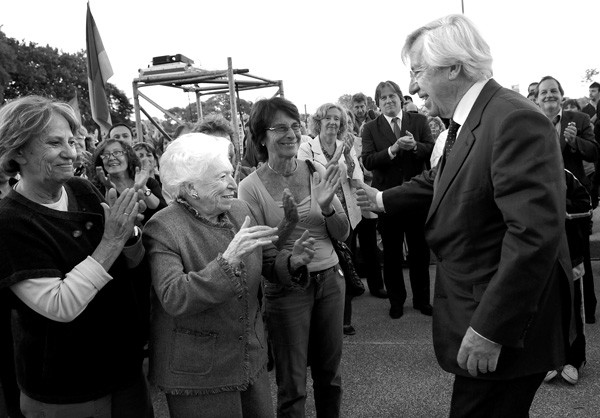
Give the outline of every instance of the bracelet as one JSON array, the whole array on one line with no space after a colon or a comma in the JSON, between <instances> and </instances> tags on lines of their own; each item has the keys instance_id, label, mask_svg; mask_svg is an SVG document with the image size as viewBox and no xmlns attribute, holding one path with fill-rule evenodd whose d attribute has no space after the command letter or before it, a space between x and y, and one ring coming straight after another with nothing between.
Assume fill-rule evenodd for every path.
<instances>
[{"instance_id":1,"label":"bracelet","mask_svg":"<svg viewBox=\"0 0 600 418\"><path fill-rule=\"evenodd\" d=\"M326 218L328 218L332 216L336 213L335 208L333 208L332 212L330 214L326 214L322 211L321 210L322 215Z\"/></svg>"}]
</instances>

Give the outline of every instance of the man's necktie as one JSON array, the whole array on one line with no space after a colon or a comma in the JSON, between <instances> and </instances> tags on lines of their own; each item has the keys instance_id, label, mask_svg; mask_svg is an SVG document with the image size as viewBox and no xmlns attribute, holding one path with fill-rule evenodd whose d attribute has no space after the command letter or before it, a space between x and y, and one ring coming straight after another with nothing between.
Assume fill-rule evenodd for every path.
<instances>
[{"instance_id":1,"label":"man's necktie","mask_svg":"<svg viewBox=\"0 0 600 418\"><path fill-rule=\"evenodd\" d=\"M457 123L451 119L449 127L444 150L445 158L447 159L453 147L456 140L457 134L457 132L461 125Z\"/></svg>"},{"instance_id":2,"label":"man's necktie","mask_svg":"<svg viewBox=\"0 0 600 418\"><path fill-rule=\"evenodd\" d=\"M399 118L397 117L393 117L395 118L392 118L393 129L396 139L400 138L401 136L401 132L400 128L398 124Z\"/></svg>"}]
</instances>

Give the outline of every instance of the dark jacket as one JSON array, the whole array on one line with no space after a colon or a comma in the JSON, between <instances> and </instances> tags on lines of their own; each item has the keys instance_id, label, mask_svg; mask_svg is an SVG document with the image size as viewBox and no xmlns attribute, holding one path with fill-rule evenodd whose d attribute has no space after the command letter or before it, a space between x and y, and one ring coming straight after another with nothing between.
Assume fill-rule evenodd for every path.
<instances>
[{"instance_id":1,"label":"dark jacket","mask_svg":"<svg viewBox=\"0 0 600 418\"><path fill-rule=\"evenodd\" d=\"M75 403L89 401L109 394L117 388L131 384L140 374L148 319L147 302L149 287L148 278L140 275L138 269L128 270L124 258L119 257L108 272L113 278L92 300L82 313L71 322L56 322L36 313L16 297L11 298L13 304L12 321L17 379L22 391L32 398L47 403ZM94 251L102 238L104 227L104 212L100 204L102 199L98 191L86 180L74 177L65 184L69 200L69 212L52 210L31 201L14 191L0 202L0 292L10 292L9 286L22 280L51 277L63 277Z\"/></svg>"},{"instance_id":2,"label":"dark jacket","mask_svg":"<svg viewBox=\"0 0 600 418\"><path fill-rule=\"evenodd\" d=\"M374 120L365 125L362 135L362 159L364 167L373 172L373 179L372 186L378 189L383 190L396 186L423 172L426 168L435 143L432 137L426 117L420 114L408 113L403 111L402 115L401 130L402 137L408 131L412 133L417 144L417 151L399 151L395 158L391 159L388 153L388 148L394 144L397 140L391 127L384 115L380 115Z\"/></svg>"}]
</instances>

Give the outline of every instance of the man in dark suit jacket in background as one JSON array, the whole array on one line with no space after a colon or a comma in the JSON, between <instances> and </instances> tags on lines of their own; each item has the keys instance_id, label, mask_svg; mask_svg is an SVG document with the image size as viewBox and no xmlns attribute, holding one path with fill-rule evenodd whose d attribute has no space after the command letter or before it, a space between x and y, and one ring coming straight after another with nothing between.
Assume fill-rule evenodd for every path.
<instances>
[{"instance_id":1,"label":"man in dark suit jacket in background","mask_svg":"<svg viewBox=\"0 0 600 418\"><path fill-rule=\"evenodd\" d=\"M404 98L398 85L392 81L379 82L376 89L375 101L382 113L374 120L365 125L362 134L362 158L365 168L373 172L372 186L382 190L399 185L425 170L434 145L427 119L424 115L402 111ZM408 249L408 260L410 280L413 297L413 307L426 315L431 315L429 265L430 252L425 240L424 225L427 209L419 213L402 213L394 215L382 214L379 219L379 230L382 238L384 258L384 280L391 306L389 314L393 319L400 318L403 314L403 306L407 296L402 270L403 238L405 233Z\"/></svg>"},{"instance_id":2,"label":"man in dark suit jacket in background","mask_svg":"<svg viewBox=\"0 0 600 418\"><path fill-rule=\"evenodd\" d=\"M581 112L564 111L561 106L564 95L564 91L559 81L549 75L540 80L537 92L537 100L541 110L553 123L559 136L559 143L562 154L565 169L570 171L586 189L592 195L592 183L586 175L584 170L583 161L593 162L597 163L599 154L598 144L595 139L589 116ZM584 237L584 265L585 273L583 277L585 318L587 323L596 323L595 314L597 303L594 287L594 281L590 256L589 235Z\"/></svg>"},{"instance_id":3,"label":"man in dark suit jacket in background","mask_svg":"<svg viewBox=\"0 0 600 418\"><path fill-rule=\"evenodd\" d=\"M384 210L390 214L403 213L416 207L430 207L426 225L426 238L437 260L433 318L433 339L436 356L443 369L455 374L450 417L527 417L531 403L547 371L564 364L569 335L572 284L570 279L571 269L565 233L565 180L556 130L536 105L519 94L501 86L492 79L492 59L488 45L470 20L462 15L449 15L420 28L409 35L402 52L403 59L411 65L410 93L423 98L430 115L451 118L444 156L435 168L397 187L379 192L367 186L358 191L360 205L366 208Z\"/></svg>"}]
</instances>

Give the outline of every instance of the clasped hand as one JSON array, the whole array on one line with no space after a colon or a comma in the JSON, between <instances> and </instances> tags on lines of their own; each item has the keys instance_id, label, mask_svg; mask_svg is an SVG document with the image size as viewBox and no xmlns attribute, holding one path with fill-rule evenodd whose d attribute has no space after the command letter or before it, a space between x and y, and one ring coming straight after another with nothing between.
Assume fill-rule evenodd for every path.
<instances>
[{"instance_id":1,"label":"clasped hand","mask_svg":"<svg viewBox=\"0 0 600 418\"><path fill-rule=\"evenodd\" d=\"M376 197L379 190L365 184L363 181L357 180L357 185L356 194L357 204L361 209L376 212L382 212L382 208L377 205L377 201Z\"/></svg>"},{"instance_id":2,"label":"clasped hand","mask_svg":"<svg viewBox=\"0 0 600 418\"><path fill-rule=\"evenodd\" d=\"M406 130L406 135L399 138L397 140L392 146L392 152L397 153L400 149L405 150L413 150L416 144L416 142L412 133Z\"/></svg>"}]
</instances>

